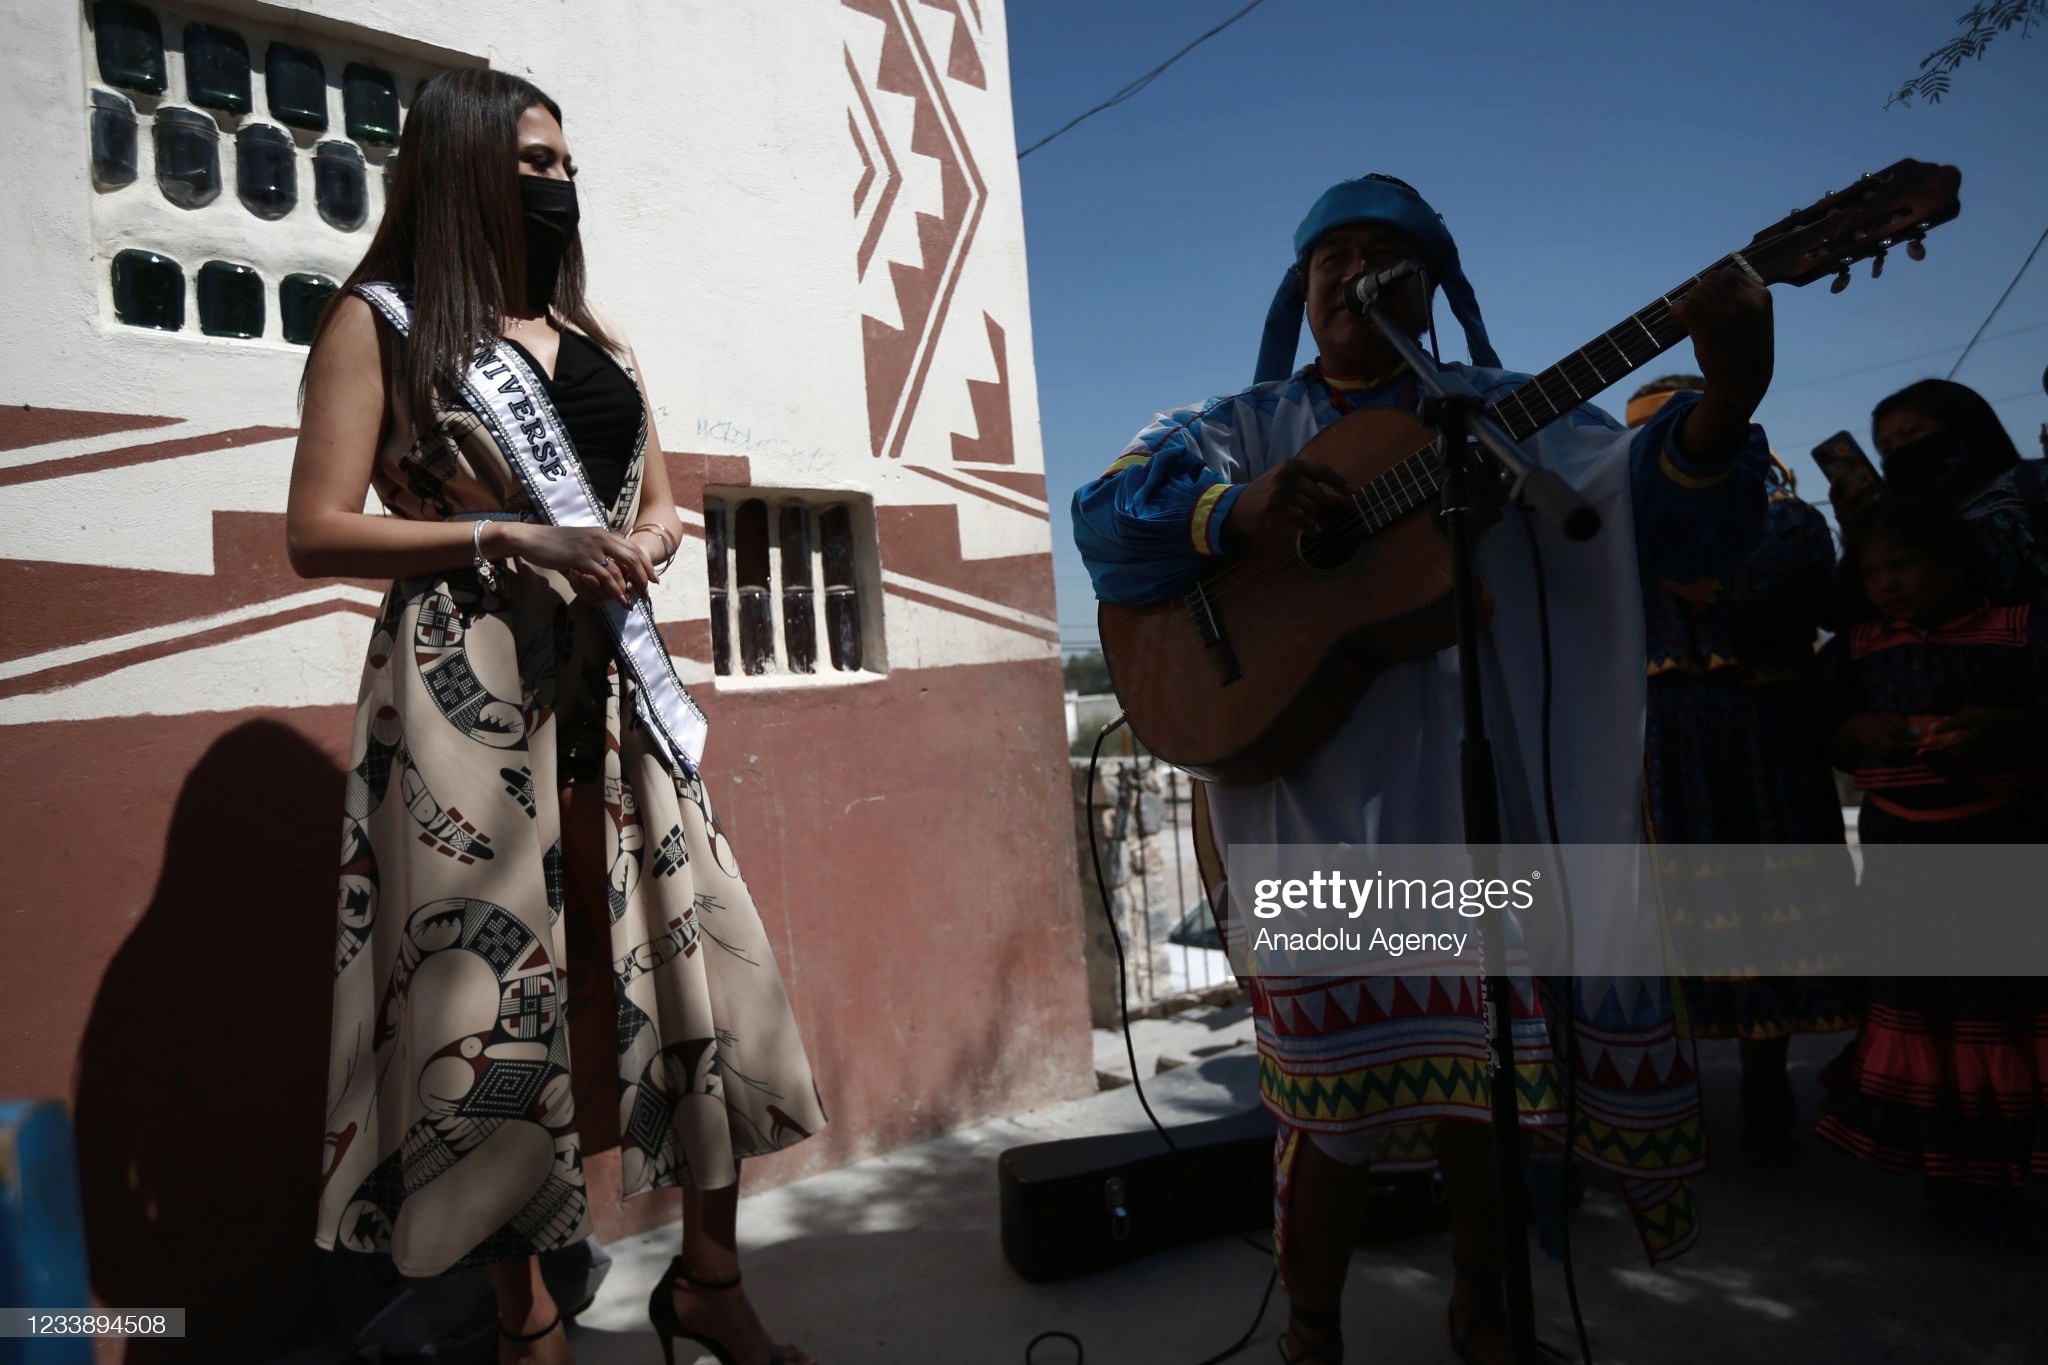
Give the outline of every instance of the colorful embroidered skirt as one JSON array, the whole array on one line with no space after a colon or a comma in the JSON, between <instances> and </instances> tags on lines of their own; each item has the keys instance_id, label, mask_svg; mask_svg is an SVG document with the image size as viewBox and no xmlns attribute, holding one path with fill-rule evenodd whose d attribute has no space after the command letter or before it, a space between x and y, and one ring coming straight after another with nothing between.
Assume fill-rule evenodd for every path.
<instances>
[{"instance_id":1,"label":"colorful embroidered skirt","mask_svg":"<svg viewBox=\"0 0 2048 1365\"><path fill-rule=\"evenodd\" d=\"M1491 1080L1480 982L1475 977L1410 975L1356 979L1251 979L1247 984L1257 1021L1262 1100L1283 1124L1276 1155L1276 1238L1285 1242L1286 1189L1298 1134L1371 1135L1373 1166L1389 1171L1425 1169L1435 1164L1439 1124L1444 1121L1491 1123ZM1573 1145L1576 1159L1615 1175L1631 1208L1646 1253L1653 1264L1681 1255L1698 1237L1697 1206L1686 1178L1706 1169L1706 1152L1693 1047L1681 1034L1669 982L1661 980L1586 980L1572 983L1579 1067ZM1536 992L1520 977L1511 1013L1518 1104L1524 1129L1558 1147L1565 1141L1564 1040L1557 1026L1567 982L1548 982Z\"/></svg>"}]
</instances>

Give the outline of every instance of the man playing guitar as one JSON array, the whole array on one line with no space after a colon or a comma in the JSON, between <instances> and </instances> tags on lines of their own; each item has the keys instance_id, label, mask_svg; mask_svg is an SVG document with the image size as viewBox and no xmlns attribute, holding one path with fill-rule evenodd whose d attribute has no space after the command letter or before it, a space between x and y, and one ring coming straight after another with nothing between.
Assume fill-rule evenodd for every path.
<instances>
[{"instance_id":1,"label":"man playing guitar","mask_svg":"<svg viewBox=\"0 0 2048 1365\"><path fill-rule=\"evenodd\" d=\"M1531 459L1560 473L1603 516L1603 535L1577 545L1511 506L1478 539L1478 568L1496 603L1480 644L1507 840L1546 843L1540 684L1530 553L1542 554L1557 670L1549 732L1558 835L1568 844L1638 841L1644 672L1640 584L1731 573L1762 537L1768 447L1751 420L1773 372L1770 294L1755 278L1725 267L1697 278L1669 310L1692 338L1706 393L1674 400L1634 433L1593 407L1577 407L1524 443ZM1437 214L1404 182L1373 175L1328 190L1294 235L1295 260L1274 303L1253 387L1160 416L1073 503L1074 534L1102 602L1152 604L1185 592L1206 567L1257 537L1295 528L1313 535L1348 512L1344 480L1325 464L1295 457L1319 432L1355 410L1419 407L1421 388L1371 322L1343 307L1341 286L1357 273L1415 259L1426 268L1393 291L1388 311L1415 337L1430 329L1436 287L1463 328L1474 364L1456 367L1491 404L1528 378L1499 368L1454 243ZM1253 978L1247 984L1258 1020L1262 1098L1282 1124L1275 1162L1276 1238L1293 1314L1281 1350L1286 1361L1339 1362L1341 1287L1364 1204L1368 1160L1388 1170L1440 1164L1451 1203L1455 1280L1448 1331L1463 1360L1507 1359L1488 1120L1487 1038L1476 977L1446 974L1379 981ZM1653 1262L1683 1252L1697 1234L1686 1176L1705 1167L1697 1083L1665 981L1517 985L1514 1042L1525 1132L1562 1142L1563 1092L1549 1023L1570 1009L1579 1027L1578 1156L1620 1179ZM1206 791L1214 843L1375 845L1461 842L1458 748L1462 729L1456 652L1390 663L1326 742L1275 780ZM1291 362L1304 310L1320 355L1298 371ZM1662 1064L1599 1068L1607 1052L1640 1050Z\"/></svg>"}]
</instances>

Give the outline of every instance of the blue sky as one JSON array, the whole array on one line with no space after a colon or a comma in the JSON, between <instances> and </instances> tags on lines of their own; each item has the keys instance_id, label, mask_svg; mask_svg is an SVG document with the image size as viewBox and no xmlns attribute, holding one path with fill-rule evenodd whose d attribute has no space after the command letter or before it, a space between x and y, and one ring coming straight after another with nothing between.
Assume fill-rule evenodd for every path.
<instances>
[{"instance_id":1,"label":"blue sky","mask_svg":"<svg viewBox=\"0 0 2048 1365\"><path fill-rule=\"evenodd\" d=\"M1022 161L1035 342L1063 635L1069 647L1093 641L1093 602L1066 516L1073 490L1102 469L1155 411L1244 386L1294 225L1328 183L1374 169L1408 179L1446 216L1505 364L1531 372L1547 365L1788 212L1903 156L1961 167L1963 215L1931 236L1925 263L1894 255L1878 282L1863 264L1847 293L1777 288L1777 378L1759 416L1809 499L1825 503L1825 486L1805 452L1836 429L1849 428L1868 449L1868 414L1876 400L1913 379L1944 374L2048 222L2048 32L2002 38L1939 105L1884 109L1885 98L1949 32L1967 0L1781 0L1777 3L1381 6L1330 0L1270 0L1125 103L1090 120ZM1011 0L1008 18L1018 141L1028 144L1114 91L1241 6L1243 0ZM2033 455L2048 408L2048 250L2044 250L1957 377L1991 398L2024 454ZM1614 412L1647 374L1694 366L1688 344L1600 400ZM1447 313L1446 356L1465 357Z\"/></svg>"}]
</instances>

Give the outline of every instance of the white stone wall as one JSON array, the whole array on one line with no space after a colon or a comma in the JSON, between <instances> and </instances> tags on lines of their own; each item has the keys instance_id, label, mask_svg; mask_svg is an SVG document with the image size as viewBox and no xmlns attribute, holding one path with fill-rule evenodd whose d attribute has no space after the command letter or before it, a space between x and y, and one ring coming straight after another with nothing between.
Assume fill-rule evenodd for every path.
<instances>
[{"instance_id":1,"label":"white stone wall","mask_svg":"<svg viewBox=\"0 0 2048 1365\"><path fill-rule=\"evenodd\" d=\"M972 582L974 561L1050 554L1045 498L1003 477L1043 473L1001 0L874 0L881 17L839 1L313 0L291 5L219 0L188 15L247 29L262 111L261 34L297 32L323 54L366 53L390 62L409 101L412 73L471 58L529 76L561 104L578 175L593 298L624 324L650 383L656 427L667 450L749 457L755 485L863 492L877 505L957 508L960 578L881 573L889 664L896 668L1056 658L1049 580L1043 607L996 601ZM216 450L96 467L93 459L138 445L251 427L293 428L303 351L278 337L276 282L290 268L344 276L372 235L383 198L377 157L369 165L371 221L347 234L318 219L307 163L297 209L283 222L262 222L235 199L233 137L222 138L223 193L189 213L164 203L151 178L146 108L135 184L102 194L89 181L90 0L3 0L8 39L0 58L0 118L9 131L9 185L0 231L13 323L0 404L175 418L176 425L0 450L0 471L36 466L34 477L0 484L0 559L211 577L236 570L215 562L216 513L282 513L293 445L288 433ZM177 710L351 703L367 624L361 590L330 586L336 614L323 628L298 622L269 641L235 643L0 698L0 724ZM202 338L189 283L186 331L166 335L115 322L106 281L112 252L140 246L171 216L189 277L210 256L258 265L269 293L269 337L248 341ZM974 166L973 235L946 260L943 316L905 319L891 265L919 262L918 216L967 212L946 202L943 157L912 149L917 122L939 111L951 157ZM873 367L864 318L917 331L916 384L906 386L889 449L878 455L869 417ZM984 442L969 381L993 385L999 370L990 323L1002 330L1011 464L995 471L957 456L955 436ZM131 632L100 635L87 620L59 651L0 661L0 683L137 647ZM702 620L707 609L700 540L688 542L656 605L662 620ZM888 43L919 53L922 96L888 91ZM225 628L219 613L196 612L148 628L190 634ZM886 145L894 169L886 206L877 181L856 204L869 165ZM155 5L174 49L189 10ZM185 104L175 52L167 102ZM684 664L686 678L709 683L709 666Z\"/></svg>"}]
</instances>

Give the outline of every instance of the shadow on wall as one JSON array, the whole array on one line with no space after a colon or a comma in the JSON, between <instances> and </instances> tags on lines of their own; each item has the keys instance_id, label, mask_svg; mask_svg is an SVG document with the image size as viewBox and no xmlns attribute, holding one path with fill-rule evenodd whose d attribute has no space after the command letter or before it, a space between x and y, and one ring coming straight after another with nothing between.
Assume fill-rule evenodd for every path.
<instances>
[{"instance_id":1,"label":"shadow on wall","mask_svg":"<svg viewBox=\"0 0 2048 1365\"><path fill-rule=\"evenodd\" d=\"M258 1360L325 1328L329 1310L314 1233L327 1067L338 819L344 775L322 751L285 725L255 721L220 737L186 779L171 820L160 878L151 902L101 979L78 1056L76 1122L93 1290L108 1306L188 1308L185 1339L128 1342L126 1365L197 1361L219 1365Z\"/></svg>"}]
</instances>

